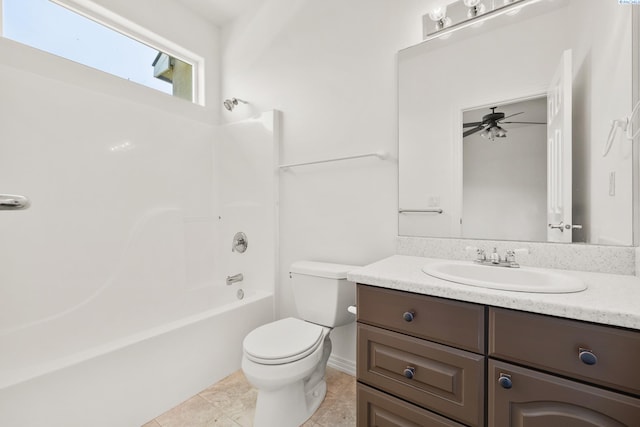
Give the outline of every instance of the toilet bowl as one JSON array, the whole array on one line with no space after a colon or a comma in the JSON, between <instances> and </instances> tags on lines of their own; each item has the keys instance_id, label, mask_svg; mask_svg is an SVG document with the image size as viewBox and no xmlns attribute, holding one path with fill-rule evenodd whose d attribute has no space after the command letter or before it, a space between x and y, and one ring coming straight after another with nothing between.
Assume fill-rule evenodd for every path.
<instances>
[{"instance_id":1,"label":"toilet bowl","mask_svg":"<svg viewBox=\"0 0 640 427\"><path fill-rule=\"evenodd\" d=\"M332 348L329 336L332 328L352 322L355 317L347 312L347 307L355 303L355 284L346 280L347 272L357 267L343 265L302 261L291 265L294 293L300 318L289 317L258 327L246 336L243 343L242 369L247 379L258 391L254 427L298 427L314 414L326 395L325 370Z\"/></svg>"}]
</instances>

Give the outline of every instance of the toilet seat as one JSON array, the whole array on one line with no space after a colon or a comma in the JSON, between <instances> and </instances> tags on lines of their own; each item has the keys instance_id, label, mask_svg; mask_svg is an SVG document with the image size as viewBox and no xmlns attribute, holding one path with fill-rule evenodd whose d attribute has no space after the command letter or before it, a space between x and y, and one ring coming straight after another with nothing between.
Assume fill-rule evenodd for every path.
<instances>
[{"instance_id":1,"label":"toilet seat","mask_svg":"<svg viewBox=\"0 0 640 427\"><path fill-rule=\"evenodd\" d=\"M302 359L315 351L323 343L325 328L318 325L293 318L286 318L258 327L246 336L243 342L244 353L248 359L256 363L268 365L274 365L290 363Z\"/></svg>"}]
</instances>

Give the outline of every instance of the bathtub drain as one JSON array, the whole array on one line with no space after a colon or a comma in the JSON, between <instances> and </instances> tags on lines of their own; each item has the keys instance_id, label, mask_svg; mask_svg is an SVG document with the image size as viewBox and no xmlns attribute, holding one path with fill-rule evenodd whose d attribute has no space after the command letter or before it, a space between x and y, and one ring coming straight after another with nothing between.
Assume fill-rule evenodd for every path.
<instances>
[{"instance_id":1,"label":"bathtub drain","mask_svg":"<svg viewBox=\"0 0 640 427\"><path fill-rule=\"evenodd\" d=\"M242 289L238 289L237 292L237 298L240 300L244 298L244 291Z\"/></svg>"}]
</instances>

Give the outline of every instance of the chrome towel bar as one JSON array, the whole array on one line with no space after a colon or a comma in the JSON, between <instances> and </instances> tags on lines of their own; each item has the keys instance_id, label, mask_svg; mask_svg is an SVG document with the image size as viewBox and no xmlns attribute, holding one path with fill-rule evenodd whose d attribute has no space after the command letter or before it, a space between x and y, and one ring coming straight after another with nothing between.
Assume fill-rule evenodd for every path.
<instances>
[{"instance_id":1,"label":"chrome towel bar","mask_svg":"<svg viewBox=\"0 0 640 427\"><path fill-rule=\"evenodd\" d=\"M387 155L387 153L383 151L378 151L378 152L349 156L327 159L306 162L287 164L281 165L278 167L282 170L285 170L294 167L325 163L339 161L355 159L369 157L377 157L383 160Z\"/></svg>"},{"instance_id":2,"label":"chrome towel bar","mask_svg":"<svg viewBox=\"0 0 640 427\"><path fill-rule=\"evenodd\" d=\"M401 209L398 211L400 214L409 213L432 213L443 214L443 209L439 208L432 208L430 209Z\"/></svg>"}]
</instances>

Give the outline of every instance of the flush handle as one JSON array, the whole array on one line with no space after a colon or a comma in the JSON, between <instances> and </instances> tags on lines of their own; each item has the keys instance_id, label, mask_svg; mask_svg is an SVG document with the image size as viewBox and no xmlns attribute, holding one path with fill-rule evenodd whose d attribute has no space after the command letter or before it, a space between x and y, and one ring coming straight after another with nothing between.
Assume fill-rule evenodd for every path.
<instances>
[{"instance_id":1,"label":"flush handle","mask_svg":"<svg viewBox=\"0 0 640 427\"><path fill-rule=\"evenodd\" d=\"M597 362L597 356L591 351L593 350L583 348L579 348L579 358L584 364L589 365L595 365Z\"/></svg>"},{"instance_id":2,"label":"flush handle","mask_svg":"<svg viewBox=\"0 0 640 427\"><path fill-rule=\"evenodd\" d=\"M408 379L413 379L415 375L415 367L408 366L403 372L404 376Z\"/></svg>"},{"instance_id":3,"label":"flush handle","mask_svg":"<svg viewBox=\"0 0 640 427\"><path fill-rule=\"evenodd\" d=\"M403 314L403 319L407 322L411 322L413 321L415 316L415 312L413 311L408 311L404 313Z\"/></svg>"},{"instance_id":4,"label":"flush handle","mask_svg":"<svg viewBox=\"0 0 640 427\"><path fill-rule=\"evenodd\" d=\"M21 210L26 209L30 206L30 202L28 198L20 195L0 194L0 210Z\"/></svg>"}]
</instances>

